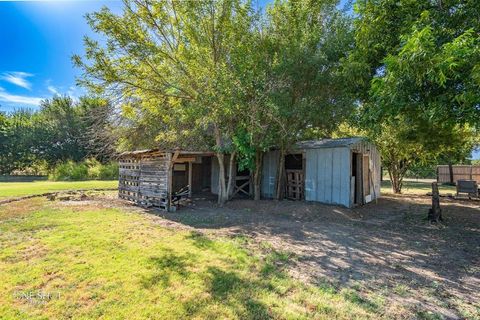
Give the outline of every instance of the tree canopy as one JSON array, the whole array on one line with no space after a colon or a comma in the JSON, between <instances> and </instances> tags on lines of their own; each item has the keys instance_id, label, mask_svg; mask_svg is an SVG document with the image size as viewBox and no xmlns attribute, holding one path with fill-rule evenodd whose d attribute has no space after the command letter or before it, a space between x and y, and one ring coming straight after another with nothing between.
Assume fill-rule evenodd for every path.
<instances>
[{"instance_id":1,"label":"tree canopy","mask_svg":"<svg viewBox=\"0 0 480 320\"><path fill-rule=\"evenodd\" d=\"M68 160L79 161L89 157L104 161L110 160L115 153L115 143L112 139L114 132L111 126L109 114L110 105L104 100L99 98L83 97L77 102L66 96L54 96L53 98L42 101L40 109L37 113L24 108L12 113L0 113L0 174L9 174L16 170L34 169L41 166L48 169L53 167L57 164Z\"/></svg>"},{"instance_id":2,"label":"tree canopy","mask_svg":"<svg viewBox=\"0 0 480 320\"><path fill-rule=\"evenodd\" d=\"M156 134L156 142L161 145L170 144L180 147L185 143L211 147L216 151L220 169L220 182L219 203L228 199L227 182L222 180L225 172L224 156L226 152L237 155L249 169L260 172L262 152L274 145L287 145L301 136L305 128L318 127L332 128L350 106L342 93L337 69L349 43L349 23L336 8L336 1L277 1L271 5L266 14L255 10L249 1L233 0L188 2L184 1L125 1L125 8L121 16L104 9L87 17L92 29L106 37L104 46L90 39L85 38L86 54L85 59L74 55L74 63L85 71L79 82L96 92L116 98L134 127L152 129ZM260 191L255 187L257 199Z\"/></svg>"},{"instance_id":3,"label":"tree canopy","mask_svg":"<svg viewBox=\"0 0 480 320\"><path fill-rule=\"evenodd\" d=\"M480 127L480 49L479 22L480 4L475 1L443 1L375 0L371 1L357 1L355 5L355 46L344 63L344 72L348 75L349 83L359 105L357 124L381 147L383 164L389 169L395 192L400 192L403 175L410 166L424 162L432 162L441 158L458 158L458 153L465 157L464 145L471 149L475 142L476 133ZM451 150L458 150L455 157Z\"/></svg>"},{"instance_id":4,"label":"tree canopy","mask_svg":"<svg viewBox=\"0 0 480 320\"><path fill-rule=\"evenodd\" d=\"M388 0L355 1L355 15L349 15L338 9L338 1L275 1L264 11L256 11L249 1L233 0L188 2L132 0L126 1L123 14L115 15L106 8L86 17L94 30L106 38L105 46L86 37L86 59L74 55L74 63L85 71L79 82L94 91L113 98L120 106L130 132L121 140L124 148L154 144L174 146L192 145L216 150L221 173L219 201L223 203L229 196L225 179L225 153L231 153L231 162L236 161L253 172L255 197L259 199L259 188L263 152L273 147L280 147L280 169L284 154L293 143L304 138L329 137L346 119L379 145L384 162L392 178L395 192L400 192L403 176L409 167L442 159L460 159L475 143L475 132L479 126L479 6L476 2ZM277 196L281 193L282 169L277 174Z\"/></svg>"}]
</instances>

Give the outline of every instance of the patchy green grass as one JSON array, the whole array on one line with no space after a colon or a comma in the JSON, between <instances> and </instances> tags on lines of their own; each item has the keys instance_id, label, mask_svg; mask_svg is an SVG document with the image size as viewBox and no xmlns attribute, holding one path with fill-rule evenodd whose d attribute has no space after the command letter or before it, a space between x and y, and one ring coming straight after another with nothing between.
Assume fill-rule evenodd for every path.
<instances>
[{"instance_id":1,"label":"patchy green grass","mask_svg":"<svg viewBox=\"0 0 480 320\"><path fill-rule=\"evenodd\" d=\"M431 183L423 181L404 181L403 186L402 193L407 194L424 195L431 191ZM447 185L439 184L439 190L440 194L445 194L449 193L454 194L456 193L456 187ZM382 181L381 190L382 194L393 194L391 184L389 180Z\"/></svg>"},{"instance_id":2,"label":"patchy green grass","mask_svg":"<svg viewBox=\"0 0 480 320\"><path fill-rule=\"evenodd\" d=\"M196 232L168 229L160 226L148 215L84 205L72 207L38 198L31 201L20 201L0 207L0 315L5 319L183 319L191 318L202 319L355 319L378 318L376 306L365 301L353 292L339 291L329 285L315 286L307 285L294 280L283 271L292 257L289 253L271 251L254 252L244 246L245 238L212 238Z\"/></svg>"},{"instance_id":3,"label":"patchy green grass","mask_svg":"<svg viewBox=\"0 0 480 320\"><path fill-rule=\"evenodd\" d=\"M118 181L114 180L107 181L95 180L89 181L70 181L66 182L44 181L20 182L0 182L0 199L5 198L17 197L31 195L40 194L48 192L68 190L88 189L103 188L114 188L118 187Z\"/></svg>"}]
</instances>

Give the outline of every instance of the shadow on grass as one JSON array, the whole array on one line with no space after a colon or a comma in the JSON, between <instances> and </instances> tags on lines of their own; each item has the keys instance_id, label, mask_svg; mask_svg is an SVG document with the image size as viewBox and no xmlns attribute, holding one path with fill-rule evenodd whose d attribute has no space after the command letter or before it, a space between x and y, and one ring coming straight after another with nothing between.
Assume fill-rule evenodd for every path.
<instances>
[{"instance_id":1,"label":"shadow on grass","mask_svg":"<svg viewBox=\"0 0 480 320\"><path fill-rule=\"evenodd\" d=\"M258 281L240 278L236 272L230 271L225 271L216 267L209 267L207 271L209 280L209 291L213 299L221 302L227 306L242 318L247 319L269 319L273 317L269 312L268 308L264 303L260 302L256 296L262 291L267 288Z\"/></svg>"},{"instance_id":2,"label":"shadow on grass","mask_svg":"<svg viewBox=\"0 0 480 320\"><path fill-rule=\"evenodd\" d=\"M368 311L373 312L378 312L381 306L374 302L360 295L355 291L351 289L347 289L342 291L342 296L348 301L359 306Z\"/></svg>"},{"instance_id":3,"label":"shadow on grass","mask_svg":"<svg viewBox=\"0 0 480 320\"><path fill-rule=\"evenodd\" d=\"M213 241L203 234L199 232L193 231L187 237L186 235L186 239L192 241L194 246L201 249L206 249L206 248L214 250L215 248L214 241Z\"/></svg>"},{"instance_id":4,"label":"shadow on grass","mask_svg":"<svg viewBox=\"0 0 480 320\"><path fill-rule=\"evenodd\" d=\"M148 261L149 265L154 269L151 275L142 279L142 286L147 289L151 288L159 284L166 288L170 283L171 276L178 276L184 278L188 277L190 272L186 268L194 262L192 256L182 255L177 255L170 250L166 250L165 255L150 257Z\"/></svg>"},{"instance_id":5,"label":"shadow on grass","mask_svg":"<svg viewBox=\"0 0 480 320\"><path fill-rule=\"evenodd\" d=\"M278 251L267 247L267 253L258 259L254 258L247 264L237 259L231 260L225 265L221 257L213 255L219 242L197 232L193 232L185 238L191 241L193 245L206 254L212 253L212 260L203 261L194 252L178 253L170 249L165 249L159 254L148 259L149 275L141 280L142 286L147 289L160 288L163 293L179 303L188 317L213 318L263 319L282 318L288 315L294 318L306 317L317 314L333 315L343 311L344 305L334 306L326 306L314 298L319 295L325 295L325 301L339 298L343 301L359 307L367 312L374 312L379 308L373 303L361 297L355 292L340 292L330 285L324 284L317 286L307 286L293 279L287 272L287 267L296 261L296 256L289 252ZM194 287L188 286L195 283Z\"/></svg>"}]
</instances>

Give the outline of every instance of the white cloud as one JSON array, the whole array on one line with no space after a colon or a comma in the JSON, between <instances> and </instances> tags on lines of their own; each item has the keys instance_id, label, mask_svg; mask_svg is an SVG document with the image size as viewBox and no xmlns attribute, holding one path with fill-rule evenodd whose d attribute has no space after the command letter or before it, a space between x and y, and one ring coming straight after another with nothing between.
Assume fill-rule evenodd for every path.
<instances>
[{"instance_id":1,"label":"white cloud","mask_svg":"<svg viewBox=\"0 0 480 320\"><path fill-rule=\"evenodd\" d=\"M34 75L29 73L23 72L7 72L5 73L1 74L0 79L11 83L29 90L31 89L31 83L25 78L31 77Z\"/></svg>"},{"instance_id":2,"label":"white cloud","mask_svg":"<svg viewBox=\"0 0 480 320\"><path fill-rule=\"evenodd\" d=\"M78 101L81 95L85 94L84 93L82 89L78 87L74 86L70 86L68 89L67 94L69 96L75 101Z\"/></svg>"},{"instance_id":3,"label":"white cloud","mask_svg":"<svg viewBox=\"0 0 480 320\"><path fill-rule=\"evenodd\" d=\"M47 88L49 92L55 95L59 95L59 93L56 87L55 87L51 85L50 84Z\"/></svg>"},{"instance_id":4,"label":"white cloud","mask_svg":"<svg viewBox=\"0 0 480 320\"><path fill-rule=\"evenodd\" d=\"M10 94L0 87L0 101L12 103L22 104L34 106L39 106L43 98L37 97L32 97L16 95Z\"/></svg>"}]
</instances>

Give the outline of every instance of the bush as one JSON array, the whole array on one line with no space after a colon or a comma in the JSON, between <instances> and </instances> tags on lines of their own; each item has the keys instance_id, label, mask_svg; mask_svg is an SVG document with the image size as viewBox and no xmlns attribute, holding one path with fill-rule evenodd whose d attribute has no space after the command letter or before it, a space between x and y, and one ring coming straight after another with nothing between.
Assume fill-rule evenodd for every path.
<instances>
[{"instance_id":1,"label":"bush","mask_svg":"<svg viewBox=\"0 0 480 320\"><path fill-rule=\"evenodd\" d=\"M119 168L118 163L114 162L111 162L111 163L103 165L100 168L99 179L104 180L113 180L118 179L119 173Z\"/></svg>"},{"instance_id":2,"label":"bush","mask_svg":"<svg viewBox=\"0 0 480 320\"><path fill-rule=\"evenodd\" d=\"M86 164L82 163L76 163L72 161L68 161L68 162L57 165L49 176L49 180L60 181L70 181L86 180L88 177L88 168Z\"/></svg>"},{"instance_id":3,"label":"bush","mask_svg":"<svg viewBox=\"0 0 480 320\"><path fill-rule=\"evenodd\" d=\"M77 163L70 161L57 165L49 176L49 180L58 181L64 181L93 180L113 180L118 178L118 164L113 162L106 164L102 164L95 159L88 159L83 162Z\"/></svg>"},{"instance_id":4,"label":"bush","mask_svg":"<svg viewBox=\"0 0 480 320\"><path fill-rule=\"evenodd\" d=\"M96 179L100 179L100 173L102 165L98 160L94 159L87 159L85 162L88 168L88 178L91 179L95 180Z\"/></svg>"}]
</instances>

